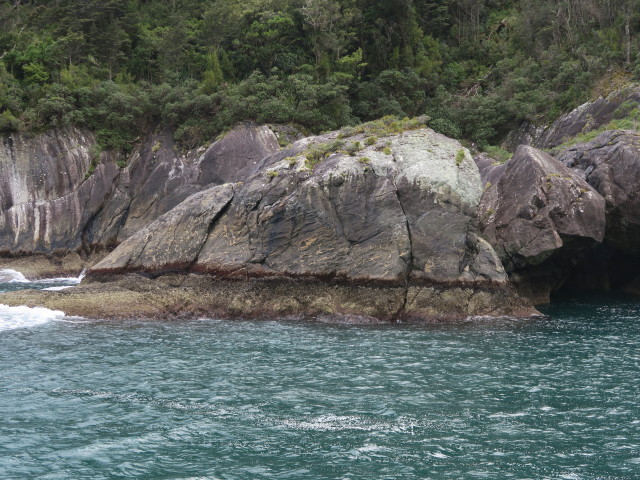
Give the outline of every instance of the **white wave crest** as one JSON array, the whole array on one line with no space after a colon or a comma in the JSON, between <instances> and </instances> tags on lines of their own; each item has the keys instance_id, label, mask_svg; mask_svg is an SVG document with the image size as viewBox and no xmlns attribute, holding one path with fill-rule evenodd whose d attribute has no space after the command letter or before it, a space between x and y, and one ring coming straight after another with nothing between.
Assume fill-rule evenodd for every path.
<instances>
[{"instance_id":1,"label":"white wave crest","mask_svg":"<svg viewBox=\"0 0 640 480\"><path fill-rule=\"evenodd\" d=\"M75 285L80 283L85 276L86 269L80 273L78 277L65 277L45 279L39 280L38 283L66 283ZM49 289L44 289L47 290Z\"/></svg>"},{"instance_id":2,"label":"white wave crest","mask_svg":"<svg viewBox=\"0 0 640 480\"><path fill-rule=\"evenodd\" d=\"M44 291L61 291L73 287L73 285L69 285L65 286L55 286L41 289Z\"/></svg>"},{"instance_id":3,"label":"white wave crest","mask_svg":"<svg viewBox=\"0 0 640 480\"><path fill-rule=\"evenodd\" d=\"M0 283L31 283L21 272L15 270L9 269L0 269Z\"/></svg>"},{"instance_id":4,"label":"white wave crest","mask_svg":"<svg viewBox=\"0 0 640 480\"><path fill-rule=\"evenodd\" d=\"M52 310L40 307L31 308L24 306L12 307L0 304L0 331L11 330L21 328L28 328L44 324L54 320L63 318L65 315L63 311Z\"/></svg>"},{"instance_id":5,"label":"white wave crest","mask_svg":"<svg viewBox=\"0 0 640 480\"><path fill-rule=\"evenodd\" d=\"M21 272L11 269L0 269L0 283L36 283L27 279ZM76 277L62 277L42 279L35 282L39 283L60 283L79 284L85 276L86 272L86 268Z\"/></svg>"}]
</instances>

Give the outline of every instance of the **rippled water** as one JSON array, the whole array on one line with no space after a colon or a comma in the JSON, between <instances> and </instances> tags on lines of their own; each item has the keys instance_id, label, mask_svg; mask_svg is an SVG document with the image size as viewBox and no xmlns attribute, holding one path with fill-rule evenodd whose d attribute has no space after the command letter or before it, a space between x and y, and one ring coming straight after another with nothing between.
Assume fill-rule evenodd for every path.
<instances>
[{"instance_id":1,"label":"rippled water","mask_svg":"<svg viewBox=\"0 0 640 480\"><path fill-rule=\"evenodd\" d=\"M346 326L310 323L199 320L184 322L109 322L55 317L45 322L0 330L0 479L76 479L137 478L160 479L475 479L640 479L640 304L628 299L573 300L568 298L549 309L550 319L529 321L498 320L425 327L392 326L384 327Z\"/></svg>"}]
</instances>

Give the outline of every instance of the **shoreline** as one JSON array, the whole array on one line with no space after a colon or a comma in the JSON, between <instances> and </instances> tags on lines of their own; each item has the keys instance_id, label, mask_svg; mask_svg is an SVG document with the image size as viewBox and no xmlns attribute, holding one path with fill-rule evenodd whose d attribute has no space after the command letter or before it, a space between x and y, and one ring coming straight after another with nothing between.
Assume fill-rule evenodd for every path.
<instances>
[{"instance_id":1,"label":"shoreline","mask_svg":"<svg viewBox=\"0 0 640 480\"><path fill-rule=\"evenodd\" d=\"M257 320L323 318L340 323L425 323L461 321L470 317L501 316L529 318L541 314L506 285L462 285L369 285L325 282L318 280L297 280L293 278L233 280L193 273L164 275L154 279L137 274L127 274L105 283L89 278L77 286L59 291L19 290L0 294L0 303L10 306L42 307L62 311L67 315L89 318L117 319L132 318L164 318L169 319L211 317L222 319L231 318L248 318Z\"/></svg>"}]
</instances>

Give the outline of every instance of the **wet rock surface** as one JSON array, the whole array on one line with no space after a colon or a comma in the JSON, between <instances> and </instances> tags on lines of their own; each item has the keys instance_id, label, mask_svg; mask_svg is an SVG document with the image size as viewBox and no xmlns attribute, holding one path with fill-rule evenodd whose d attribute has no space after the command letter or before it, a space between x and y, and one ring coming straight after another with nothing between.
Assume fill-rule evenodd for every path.
<instances>
[{"instance_id":1,"label":"wet rock surface","mask_svg":"<svg viewBox=\"0 0 640 480\"><path fill-rule=\"evenodd\" d=\"M589 184L573 171L543 152L528 146L520 146L510 161L497 183L486 190L479 209L479 213L482 235L492 244L513 280L520 284L531 283L525 290L528 297L541 304L548 300L548 294L563 280L556 275L568 275L571 269L566 267L579 259L583 252L603 240L605 229L605 201Z\"/></svg>"},{"instance_id":2,"label":"wet rock surface","mask_svg":"<svg viewBox=\"0 0 640 480\"><path fill-rule=\"evenodd\" d=\"M194 196L129 239L89 271L89 277L99 281L128 270L156 277L174 271L212 276L245 290L246 311L283 312L279 305L294 302L292 310L306 315L359 314L386 319L427 319L488 314L492 312L534 312L508 288L506 274L492 247L475 233L475 213L482 193L479 173L468 152L459 143L425 128L381 139L351 155L338 150L313 168L301 152L336 139L336 134L301 140L286 151L264 159L260 170L241 184L218 186ZM341 300L295 302L296 297L311 295L315 292L333 291ZM272 285L269 295L257 302L258 286ZM386 299L381 304L372 297ZM175 235L184 230L190 234Z\"/></svg>"}]
</instances>

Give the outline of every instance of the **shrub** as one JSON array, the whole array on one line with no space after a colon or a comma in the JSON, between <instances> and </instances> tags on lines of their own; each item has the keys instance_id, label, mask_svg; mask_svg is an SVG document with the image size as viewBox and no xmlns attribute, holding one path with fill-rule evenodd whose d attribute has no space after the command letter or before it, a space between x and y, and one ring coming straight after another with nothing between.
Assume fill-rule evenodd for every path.
<instances>
[{"instance_id":1,"label":"shrub","mask_svg":"<svg viewBox=\"0 0 640 480\"><path fill-rule=\"evenodd\" d=\"M498 162L503 163L507 162L511 157L512 153L498 146L487 146L484 150L489 156L497 160Z\"/></svg>"},{"instance_id":2,"label":"shrub","mask_svg":"<svg viewBox=\"0 0 640 480\"><path fill-rule=\"evenodd\" d=\"M6 110L0 114L0 132L14 132L20 130L20 121L8 110Z\"/></svg>"},{"instance_id":3,"label":"shrub","mask_svg":"<svg viewBox=\"0 0 640 480\"><path fill-rule=\"evenodd\" d=\"M338 139L333 141L316 144L304 152L306 158L305 163L308 169L312 169L330 155L340 149L344 146L344 141Z\"/></svg>"}]
</instances>

